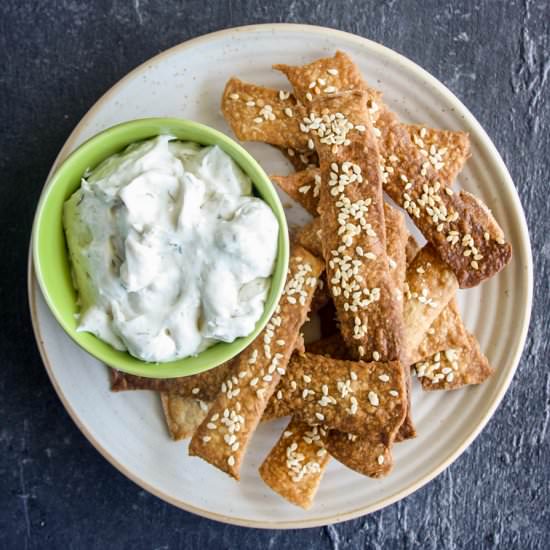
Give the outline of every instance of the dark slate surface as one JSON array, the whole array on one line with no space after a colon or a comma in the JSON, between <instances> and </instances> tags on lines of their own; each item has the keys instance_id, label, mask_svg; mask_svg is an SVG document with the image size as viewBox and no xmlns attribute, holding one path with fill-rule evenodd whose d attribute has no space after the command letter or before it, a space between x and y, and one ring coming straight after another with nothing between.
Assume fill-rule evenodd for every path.
<instances>
[{"instance_id":1,"label":"dark slate surface","mask_svg":"<svg viewBox=\"0 0 550 550\"><path fill-rule=\"evenodd\" d=\"M550 8L547 0L517 1L353 1L235 2L118 0L86 1L1 0L0 5L0 112L2 124L0 155L0 253L0 544L0 548L155 548L326 549L369 548L550 548L550 356L548 343L550 332L550 211L548 198L550 166ZM298 22L332 26L379 41L413 59L450 87L480 120L502 154L518 187L531 230L536 274L535 302L528 342L510 390L485 431L452 467L411 497L376 514L335 526L290 532L251 530L219 524L178 510L141 490L121 475L97 453L69 419L48 380L34 344L27 307L25 282L27 246L33 211L49 167L70 131L95 100L125 73L154 54L189 38L230 26L273 21Z\"/></svg>"}]
</instances>

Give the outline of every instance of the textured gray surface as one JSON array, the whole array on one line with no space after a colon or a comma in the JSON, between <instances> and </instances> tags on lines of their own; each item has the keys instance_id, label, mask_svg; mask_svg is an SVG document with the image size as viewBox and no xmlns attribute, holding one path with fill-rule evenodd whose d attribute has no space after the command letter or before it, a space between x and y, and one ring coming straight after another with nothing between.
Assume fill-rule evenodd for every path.
<instances>
[{"instance_id":1,"label":"textured gray surface","mask_svg":"<svg viewBox=\"0 0 550 550\"><path fill-rule=\"evenodd\" d=\"M281 549L414 548L550 548L550 347L550 209L548 196L550 165L550 8L547 0L518 1L361 1L223 2L73 1L3 0L0 4L0 114L2 122L0 165L2 196L0 203L0 419L0 548L274 548ZM123 477L96 452L69 419L48 380L35 347L27 311L25 281L26 251L33 211L44 180L55 155L78 120L104 91L133 67L162 50L194 36L229 26L276 21L311 23L339 28L376 40L412 58L447 85L469 107L493 139L510 170L526 210L534 253L536 283L534 308L527 346L512 385L493 419L467 452L437 479L402 502L364 518L327 528L283 532L250 530L215 523L180 511L148 494Z\"/></svg>"}]
</instances>

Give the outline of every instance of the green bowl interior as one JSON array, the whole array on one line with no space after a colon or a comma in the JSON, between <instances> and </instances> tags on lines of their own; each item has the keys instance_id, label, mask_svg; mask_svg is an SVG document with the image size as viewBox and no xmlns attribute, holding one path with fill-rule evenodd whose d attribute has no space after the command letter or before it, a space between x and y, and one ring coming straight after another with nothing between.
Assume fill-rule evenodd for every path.
<instances>
[{"instance_id":1,"label":"green bowl interior","mask_svg":"<svg viewBox=\"0 0 550 550\"><path fill-rule=\"evenodd\" d=\"M39 203L33 227L33 262L38 281L47 303L58 321L69 335L83 348L98 359L110 366L129 373L146 377L167 378L196 374L217 366L233 357L246 347L257 336L273 313L284 287L289 255L288 233L284 211L274 187L258 163L240 146L222 133L195 122L177 119L144 119L121 124L96 135L73 152L55 173L44 192ZM80 185L81 177L88 168L93 168L110 155L120 151L131 143L156 136L162 134L170 134L179 139L196 142L205 145L218 145L237 162L244 172L250 176L257 194L271 207L279 222L278 254L270 291L263 314L252 334L229 343L218 343L196 356L160 364L147 363L133 357L128 353L118 351L89 333L77 332L76 312L76 292L73 286L62 222L63 204Z\"/></svg>"}]
</instances>

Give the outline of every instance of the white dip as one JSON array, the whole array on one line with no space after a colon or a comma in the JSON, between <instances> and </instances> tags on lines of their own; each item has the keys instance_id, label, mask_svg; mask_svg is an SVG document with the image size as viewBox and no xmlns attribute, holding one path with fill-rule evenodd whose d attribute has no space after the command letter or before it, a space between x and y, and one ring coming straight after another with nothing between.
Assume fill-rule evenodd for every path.
<instances>
[{"instance_id":1,"label":"white dip","mask_svg":"<svg viewBox=\"0 0 550 550\"><path fill-rule=\"evenodd\" d=\"M252 194L251 181L227 154L217 147L205 147L162 136L128 147L123 153L110 157L84 178L80 187L64 205L64 225L80 304L79 331L88 331L117 349L124 350L145 361L164 362L194 355L219 341L230 342L238 337L250 334L263 311L277 252L278 223L270 207Z\"/></svg>"}]
</instances>

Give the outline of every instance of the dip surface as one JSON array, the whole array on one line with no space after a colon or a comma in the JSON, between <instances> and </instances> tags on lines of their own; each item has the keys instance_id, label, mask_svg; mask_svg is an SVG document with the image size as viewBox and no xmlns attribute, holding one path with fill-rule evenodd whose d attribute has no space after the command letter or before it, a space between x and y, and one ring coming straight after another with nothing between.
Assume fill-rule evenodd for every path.
<instances>
[{"instance_id":1,"label":"dip surface","mask_svg":"<svg viewBox=\"0 0 550 550\"><path fill-rule=\"evenodd\" d=\"M89 331L118 350L126 350L135 357L150 362L165 362L197 354L218 341L228 342L251 333L262 314L276 260L279 225L269 206L260 199L252 196L252 183L231 158L218 147L202 147L194 143L175 141L171 136L160 136L154 139L131 145L123 153L110 157L83 178L81 186L65 204L63 220L80 307L78 331Z\"/></svg>"}]
</instances>

